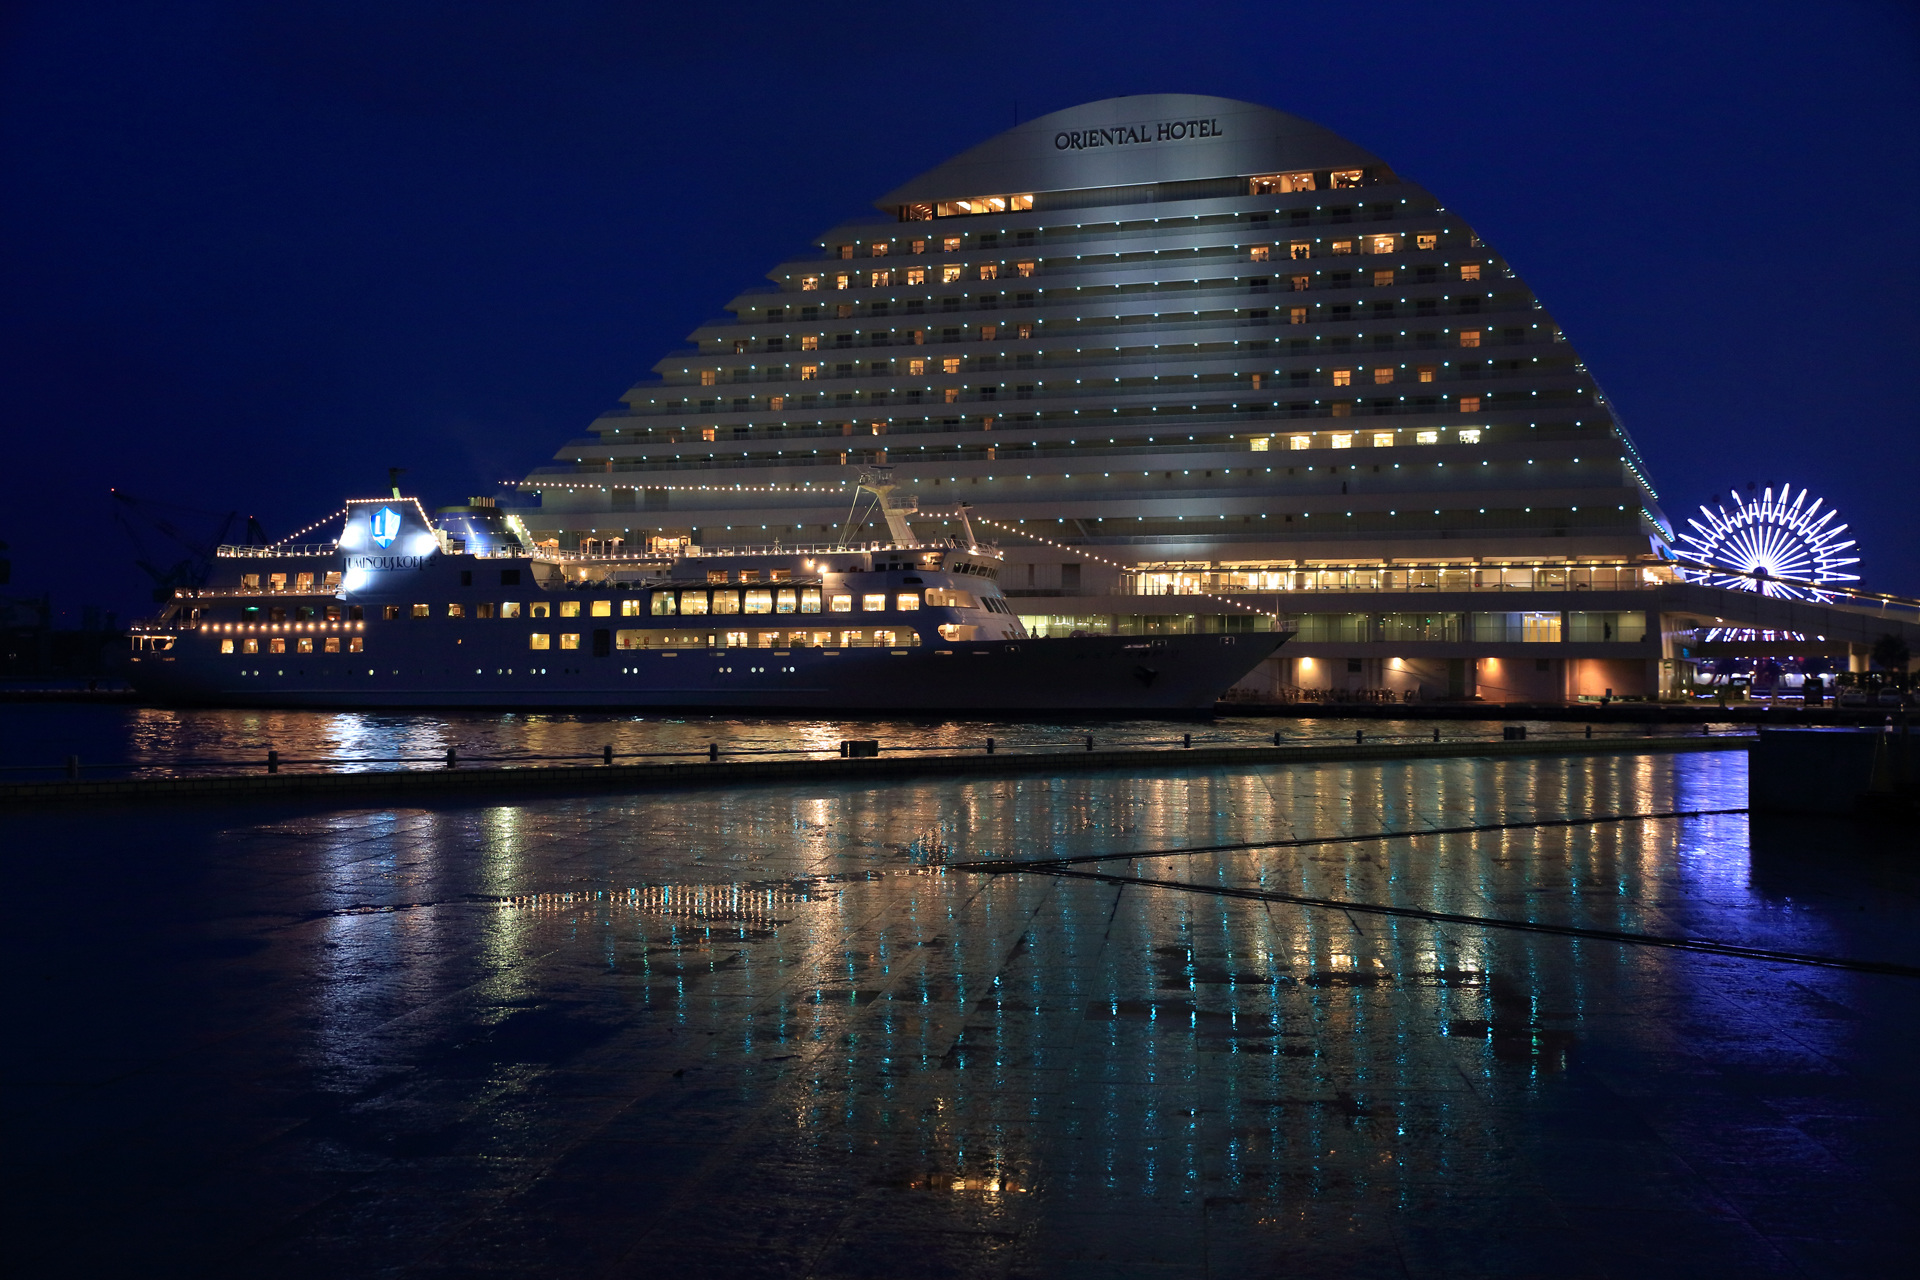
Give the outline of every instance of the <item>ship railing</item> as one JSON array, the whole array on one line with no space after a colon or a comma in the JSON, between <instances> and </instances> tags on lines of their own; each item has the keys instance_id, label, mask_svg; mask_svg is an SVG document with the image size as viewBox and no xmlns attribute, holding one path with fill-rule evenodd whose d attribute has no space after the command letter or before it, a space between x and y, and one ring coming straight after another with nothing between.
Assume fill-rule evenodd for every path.
<instances>
[{"instance_id":1,"label":"ship railing","mask_svg":"<svg viewBox=\"0 0 1920 1280\"><path fill-rule=\"evenodd\" d=\"M684 559L703 559L725 557L845 554L849 553L928 552L962 551L968 554L999 559L1004 555L996 546L982 544L956 545L946 541L899 544L889 541L866 541L849 543L794 543L746 544L688 547L684 553ZM669 563L673 559L656 553L600 554L543 549L533 556L538 561L576 565L605 565L619 567L635 567L645 564Z\"/></svg>"},{"instance_id":2,"label":"ship railing","mask_svg":"<svg viewBox=\"0 0 1920 1280\"><path fill-rule=\"evenodd\" d=\"M216 549L216 556L222 558L268 558L329 556L339 554L340 548L336 542L325 543L283 544L264 546L223 544Z\"/></svg>"}]
</instances>

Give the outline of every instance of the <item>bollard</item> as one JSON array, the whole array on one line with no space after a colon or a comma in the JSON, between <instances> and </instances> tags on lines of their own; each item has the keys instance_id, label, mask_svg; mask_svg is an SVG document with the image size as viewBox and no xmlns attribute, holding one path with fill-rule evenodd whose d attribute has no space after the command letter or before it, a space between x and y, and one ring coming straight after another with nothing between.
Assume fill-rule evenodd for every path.
<instances>
[{"instance_id":1,"label":"bollard","mask_svg":"<svg viewBox=\"0 0 1920 1280\"><path fill-rule=\"evenodd\" d=\"M995 754L995 741L992 737L986 738L986 754Z\"/></svg>"},{"instance_id":2,"label":"bollard","mask_svg":"<svg viewBox=\"0 0 1920 1280\"><path fill-rule=\"evenodd\" d=\"M1281 734L1276 730L1273 735L1273 743L1276 747L1281 745Z\"/></svg>"},{"instance_id":3,"label":"bollard","mask_svg":"<svg viewBox=\"0 0 1920 1280\"><path fill-rule=\"evenodd\" d=\"M1089 753L1094 750L1094 739L1092 735L1087 735L1085 740L1086 744L1086 749Z\"/></svg>"},{"instance_id":4,"label":"bollard","mask_svg":"<svg viewBox=\"0 0 1920 1280\"><path fill-rule=\"evenodd\" d=\"M1432 732L1432 741L1437 744L1441 741L1439 728L1435 726Z\"/></svg>"},{"instance_id":5,"label":"bollard","mask_svg":"<svg viewBox=\"0 0 1920 1280\"><path fill-rule=\"evenodd\" d=\"M279 756L277 750L270 749L267 756L267 771L271 774L277 774L279 770Z\"/></svg>"},{"instance_id":6,"label":"bollard","mask_svg":"<svg viewBox=\"0 0 1920 1280\"><path fill-rule=\"evenodd\" d=\"M1364 730L1356 729L1355 734L1355 744L1364 744Z\"/></svg>"},{"instance_id":7,"label":"bollard","mask_svg":"<svg viewBox=\"0 0 1920 1280\"><path fill-rule=\"evenodd\" d=\"M614 753L612 746L610 744L603 747L603 763L608 766L612 766Z\"/></svg>"},{"instance_id":8,"label":"bollard","mask_svg":"<svg viewBox=\"0 0 1920 1280\"><path fill-rule=\"evenodd\" d=\"M719 755L717 741L709 743L708 758L710 762L717 762Z\"/></svg>"},{"instance_id":9,"label":"bollard","mask_svg":"<svg viewBox=\"0 0 1920 1280\"><path fill-rule=\"evenodd\" d=\"M1183 747L1190 748L1191 746L1191 733L1187 733L1183 735Z\"/></svg>"},{"instance_id":10,"label":"bollard","mask_svg":"<svg viewBox=\"0 0 1920 1280\"><path fill-rule=\"evenodd\" d=\"M1592 738L1592 727L1590 724L1585 727L1585 738L1590 739Z\"/></svg>"},{"instance_id":11,"label":"bollard","mask_svg":"<svg viewBox=\"0 0 1920 1280\"><path fill-rule=\"evenodd\" d=\"M78 755L69 754L66 759L66 770L69 780L78 780L80 776L80 763Z\"/></svg>"},{"instance_id":12,"label":"bollard","mask_svg":"<svg viewBox=\"0 0 1920 1280\"><path fill-rule=\"evenodd\" d=\"M445 762L445 767L451 769L457 767L457 748L451 745L446 749Z\"/></svg>"}]
</instances>

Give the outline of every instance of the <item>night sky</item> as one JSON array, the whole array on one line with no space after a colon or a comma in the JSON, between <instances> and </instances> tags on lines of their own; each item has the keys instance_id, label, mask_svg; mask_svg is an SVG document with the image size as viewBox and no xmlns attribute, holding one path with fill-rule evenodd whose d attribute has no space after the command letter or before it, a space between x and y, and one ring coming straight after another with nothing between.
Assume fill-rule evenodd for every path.
<instances>
[{"instance_id":1,"label":"night sky","mask_svg":"<svg viewBox=\"0 0 1920 1280\"><path fill-rule=\"evenodd\" d=\"M285 0L270 4L62 2L0 6L0 438L16 594L50 590L67 622L86 604L143 612L144 582L110 513L110 486L189 507L254 515L277 537L383 486L390 465L431 504L489 492L544 460L771 264L908 177L1022 119L1087 100L1154 91L1223 94L1309 117L1369 148L1466 217L1539 293L1626 418L1672 518L1732 486L1805 483L1843 510L1860 542L1865 586L1920 595L1915 356L1920 350L1920 21L1912 4L1027 4L790 6Z\"/></svg>"}]
</instances>

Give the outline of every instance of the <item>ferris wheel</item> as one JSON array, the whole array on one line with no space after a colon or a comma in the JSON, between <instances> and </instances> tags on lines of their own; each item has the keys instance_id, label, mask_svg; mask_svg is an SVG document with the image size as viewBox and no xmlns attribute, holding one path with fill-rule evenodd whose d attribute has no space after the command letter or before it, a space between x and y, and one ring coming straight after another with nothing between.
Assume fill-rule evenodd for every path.
<instances>
[{"instance_id":1,"label":"ferris wheel","mask_svg":"<svg viewBox=\"0 0 1920 1280\"><path fill-rule=\"evenodd\" d=\"M1681 553L1713 567L1679 566L1683 579L1721 587L1757 591L1777 597L1823 600L1827 595L1808 585L1858 581L1858 575L1841 571L1858 563L1858 557L1844 554L1855 547L1853 539L1841 540L1848 526L1836 523L1839 513L1816 498L1808 505L1809 492L1782 485L1777 496L1770 486L1758 498L1733 495L1734 506L1700 507L1704 519L1687 519L1694 532L1680 532Z\"/></svg>"}]
</instances>

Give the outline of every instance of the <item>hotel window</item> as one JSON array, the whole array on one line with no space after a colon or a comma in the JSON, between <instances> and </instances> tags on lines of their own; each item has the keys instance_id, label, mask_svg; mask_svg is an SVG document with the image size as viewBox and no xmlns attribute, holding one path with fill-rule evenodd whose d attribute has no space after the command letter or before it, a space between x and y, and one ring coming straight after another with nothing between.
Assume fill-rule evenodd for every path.
<instances>
[{"instance_id":1,"label":"hotel window","mask_svg":"<svg viewBox=\"0 0 1920 1280\"><path fill-rule=\"evenodd\" d=\"M1297 325L1308 323L1308 307L1294 307L1289 309L1289 323Z\"/></svg>"},{"instance_id":2,"label":"hotel window","mask_svg":"<svg viewBox=\"0 0 1920 1280\"><path fill-rule=\"evenodd\" d=\"M784 407L785 397L780 395L769 397L769 407L771 411L778 412L783 411Z\"/></svg>"},{"instance_id":3,"label":"hotel window","mask_svg":"<svg viewBox=\"0 0 1920 1280\"><path fill-rule=\"evenodd\" d=\"M1373 382L1377 385L1383 385L1392 383L1395 375L1394 369L1387 366L1373 369Z\"/></svg>"},{"instance_id":4,"label":"hotel window","mask_svg":"<svg viewBox=\"0 0 1920 1280\"><path fill-rule=\"evenodd\" d=\"M1353 241L1334 241L1331 250L1334 255L1351 255L1353 252Z\"/></svg>"},{"instance_id":5,"label":"hotel window","mask_svg":"<svg viewBox=\"0 0 1920 1280\"><path fill-rule=\"evenodd\" d=\"M1372 435L1372 446L1377 447L1391 447L1396 441L1392 432L1377 432Z\"/></svg>"},{"instance_id":6,"label":"hotel window","mask_svg":"<svg viewBox=\"0 0 1920 1280\"><path fill-rule=\"evenodd\" d=\"M770 614L773 609L773 594L771 589L751 589L745 592L744 612L748 614Z\"/></svg>"},{"instance_id":7,"label":"hotel window","mask_svg":"<svg viewBox=\"0 0 1920 1280\"><path fill-rule=\"evenodd\" d=\"M464 617L464 611L463 606L459 603L451 603L447 609L447 617L457 619Z\"/></svg>"},{"instance_id":8,"label":"hotel window","mask_svg":"<svg viewBox=\"0 0 1920 1280\"><path fill-rule=\"evenodd\" d=\"M740 592L733 590L725 590L712 592L711 612L715 614L737 615L740 611Z\"/></svg>"},{"instance_id":9,"label":"hotel window","mask_svg":"<svg viewBox=\"0 0 1920 1280\"><path fill-rule=\"evenodd\" d=\"M1291 290L1297 292L1309 291L1311 277L1303 275L1290 276Z\"/></svg>"},{"instance_id":10,"label":"hotel window","mask_svg":"<svg viewBox=\"0 0 1920 1280\"><path fill-rule=\"evenodd\" d=\"M1259 390L1262 385L1263 374L1255 373L1251 375L1251 385L1254 390Z\"/></svg>"},{"instance_id":11,"label":"hotel window","mask_svg":"<svg viewBox=\"0 0 1920 1280\"><path fill-rule=\"evenodd\" d=\"M1415 239L1417 250L1431 250L1437 248L1437 233L1417 233Z\"/></svg>"},{"instance_id":12,"label":"hotel window","mask_svg":"<svg viewBox=\"0 0 1920 1280\"><path fill-rule=\"evenodd\" d=\"M1391 285L1394 281L1394 272L1390 270L1381 270L1372 272L1372 282L1375 287L1383 287Z\"/></svg>"},{"instance_id":13,"label":"hotel window","mask_svg":"<svg viewBox=\"0 0 1920 1280\"><path fill-rule=\"evenodd\" d=\"M1352 434L1334 434L1331 438L1331 447L1335 449L1346 449L1352 447L1353 438Z\"/></svg>"},{"instance_id":14,"label":"hotel window","mask_svg":"<svg viewBox=\"0 0 1920 1280\"><path fill-rule=\"evenodd\" d=\"M1481 277L1481 268L1479 264L1463 264L1460 269L1460 279L1464 281L1478 281Z\"/></svg>"},{"instance_id":15,"label":"hotel window","mask_svg":"<svg viewBox=\"0 0 1920 1280\"><path fill-rule=\"evenodd\" d=\"M870 256L875 257L883 257L887 256L890 250L889 244L885 243L876 243L870 247Z\"/></svg>"},{"instance_id":16,"label":"hotel window","mask_svg":"<svg viewBox=\"0 0 1920 1280\"><path fill-rule=\"evenodd\" d=\"M340 653L340 638L336 636L330 636L325 638L324 643L324 651L327 653Z\"/></svg>"},{"instance_id":17,"label":"hotel window","mask_svg":"<svg viewBox=\"0 0 1920 1280\"><path fill-rule=\"evenodd\" d=\"M1437 376L1437 366L1418 366L1417 371L1417 380L1422 383L1431 383L1435 381Z\"/></svg>"},{"instance_id":18,"label":"hotel window","mask_svg":"<svg viewBox=\"0 0 1920 1280\"><path fill-rule=\"evenodd\" d=\"M887 287L892 285L892 272L888 270L875 270L870 273L870 287Z\"/></svg>"},{"instance_id":19,"label":"hotel window","mask_svg":"<svg viewBox=\"0 0 1920 1280\"><path fill-rule=\"evenodd\" d=\"M885 594L863 594L862 599L862 611L873 612L885 612L887 598Z\"/></svg>"},{"instance_id":20,"label":"hotel window","mask_svg":"<svg viewBox=\"0 0 1920 1280\"><path fill-rule=\"evenodd\" d=\"M1269 261L1271 257L1271 246L1260 245L1250 248L1250 260L1258 262Z\"/></svg>"},{"instance_id":21,"label":"hotel window","mask_svg":"<svg viewBox=\"0 0 1920 1280\"><path fill-rule=\"evenodd\" d=\"M715 441L717 438L717 428L709 426L700 428L700 436L703 441Z\"/></svg>"},{"instance_id":22,"label":"hotel window","mask_svg":"<svg viewBox=\"0 0 1920 1280\"><path fill-rule=\"evenodd\" d=\"M286 651L286 641L284 637L272 637L269 642L269 652L276 654L284 654Z\"/></svg>"},{"instance_id":23,"label":"hotel window","mask_svg":"<svg viewBox=\"0 0 1920 1280\"><path fill-rule=\"evenodd\" d=\"M911 375L919 376L925 374L928 362L923 358L913 358L908 361L908 370Z\"/></svg>"},{"instance_id":24,"label":"hotel window","mask_svg":"<svg viewBox=\"0 0 1920 1280\"><path fill-rule=\"evenodd\" d=\"M1390 254L1396 250L1398 237L1393 235L1376 235L1368 238L1371 254Z\"/></svg>"},{"instance_id":25,"label":"hotel window","mask_svg":"<svg viewBox=\"0 0 1920 1280\"><path fill-rule=\"evenodd\" d=\"M956 236L942 238L942 250L945 252L956 252L960 250L962 242L960 237Z\"/></svg>"},{"instance_id":26,"label":"hotel window","mask_svg":"<svg viewBox=\"0 0 1920 1280\"><path fill-rule=\"evenodd\" d=\"M1350 402L1336 401L1330 405L1330 412L1332 417L1344 417L1351 416L1353 406Z\"/></svg>"},{"instance_id":27,"label":"hotel window","mask_svg":"<svg viewBox=\"0 0 1920 1280\"><path fill-rule=\"evenodd\" d=\"M1309 172L1266 175L1250 179L1250 193L1256 195L1310 191L1315 189L1313 174Z\"/></svg>"},{"instance_id":28,"label":"hotel window","mask_svg":"<svg viewBox=\"0 0 1920 1280\"><path fill-rule=\"evenodd\" d=\"M1307 242L1292 242L1290 246L1290 259L1295 260L1308 260L1311 256L1311 245Z\"/></svg>"},{"instance_id":29,"label":"hotel window","mask_svg":"<svg viewBox=\"0 0 1920 1280\"><path fill-rule=\"evenodd\" d=\"M853 609L853 598L851 594L835 593L830 596L828 602L829 611L839 613L850 613Z\"/></svg>"},{"instance_id":30,"label":"hotel window","mask_svg":"<svg viewBox=\"0 0 1920 1280\"><path fill-rule=\"evenodd\" d=\"M1346 189L1357 188L1363 185L1364 179L1364 170L1349 170L1347 171L1334 171L1329 174L1331 189Z\"/></svg>"},{"instance_id":31,"label":"hotel window","mask_svg":"<svg viewBox=\"0 0 1920 1280\"><path fill-rule=\"evenodd\" d=\"M254 638L248 638L243 640L243 652L246 654L257 654L260 652L259 647L259 641Z\"/></svg>"},{"instance_id":32,"label":"hotel window","mask_svg":"<svg viewBox=\"0 0 1920 1280\"><path fill-rule=\"evenodd\" d=\"M235 641L230 638L221 639L220 646L220 653L225 654L233 654L235 651Z\"/></svg>"},{"instance_id":33,"label":"hotel window","mask_svg":"<svg viewBox=\"0 0 1920 1280\"><path fill-rule=\"evenodd\" d=\"M1030 323L1021 323L1016 326L1015 332L1015 336L1021 339L1030 339L1033 335L1033 325Z\"/></svg>"},{"instance_id":34,"label":"hotel window","mask_svg":"<svg viewBox=\"0 0 1920 1280\"><path fill-rule=\"evenodd\" d=\"M988 281L998 279L998 264L981 264L978 269L978 279Z\"/></svg>"},{"instance_id":35,"label":"hotel window","mask_svg":"<svg viewBox=\"0 0 1920 1280\"><path fill-rule=\"evenodd\" d=\"M800 594L800 612L804 614L817 614L822 612L822 593L819 588L802 588Z\"/></svg>"},{"instance_id":36,"label":"hotel window","mask_svg":"<svg viewBox=\"0 0 1920 1280\"><path fill-rule=\"evenodd\" d=\"M607 617L612 616L612 600L602 600L590 601L590 615L594 617Z\"/></svg>"},{"instance_id":37,"label":"hotel window","mask_svg":"<svg viewBox=\"0 0 1920 1280\"><path fill-rule=\"evenodd\" d=\"M912 611L920 608L920 595L916 592L908 592L897 595L897 608L902 611Z\"/></svg>"},{"instance_id":38,"label":"hotel window","mask_svg":"<svg viewBox=\"0 0 1920 1280\"><path fill-rule=\"evenodd\" d=\"M1475 330L1462 330L1459 335L1459 345L1464 348L1478 348L1481 344L1481 331Z\"/></svg>"},{"instance_id":39,"label":"hotel window","mask_svg":"<svg viewBox=\"0 0 1920 1280\"><path fill-rule=\"evenodd\" d=\"M794 614L797 609L797 592L793 589L779 589L775 593L774 611L779 614Z\"/></svg>"},{"instance_id":40,"label":"hotel window","mask_svg":"<svg viewBox=\"0 0 1920 1280\"><path fill-rule=\"evenodd\" d=\"M982 341L991 341L996 338L998 329L996 325L990 324L980 326L979 336Z\"/></svg>"},{"instance_id":41,"label":"hotel window","mask_svg":"<svg viewBox=\"0 0 1920 1280\"><path fill-rule=\"evenodd\" d=\"M850 244L845 244L838 246L837 255L840 259L846 260L853 258L855 245Z\"/></svg>"},{"instance_id":42,"label":"hotel window","mask_svg":"<svg viewBox=\"0 0 1920 1280\"><path fill-rule=\"evenodd\" d=\"M563 650L578 650L580 637L579 633L562 633L559 638L560 642L559 647Z\"/></svg>"},{"instance_id":43,"label":"hotel window","mask_svg":"<svg viewBox=\"0 0 1920 1280\"><path fill-rule=\"evenodd\" d=\"M946 264L941 269L941 283L951 283L960 281L963 269L959 264Z\"/></svg>"},{"instance_id":44,"label":"hotel window","mask_svg":"<svg viewBox=\"0 0 1920 1280\"><path fill-rule=\"evenodd\" d=\"M359 653L363 651L363 638L358 636L348 637L348 653Z\"/></svg>"},{"instance_id":45,"label":"hotel window","mask_svg":"<svg viewBox=\"0 0 1920 1280\"><path fill-rule=\"evenodd\" d=\"M1021 278L1031 278L1036 274L1037 264L1032 261L1022 261L1015 264L1017 276Z\"/></svg>"},{"instance_id":46,"label":"hotel window","mask_svg":"<svg viewBox=\"0 0 1920 1280\"><path fill-rule=\"evenodd\" d=\"M820 277L809 275L801 278L801 291L818 291L820 284Z\"/></svg>"},{"instance_id":47,"label":"hotel window","mask_svg":"<svg viewBox=\"0 0 1920 1280\"><path fill-rule=\"evenodd\" d=\"M820 375L820 365L801 365L800 370L800 381L816 380Z\"/></svg>"},{"instance_id":48,"label":"hotel window","mask_svg":"<svg viewBox=\"0 0 1920 1280\"><path fill-rule=\"evenodd\" d=\"M961 368L961 358L957 356L942 357L942 372L950 374L959 373Z\"/></svg>"},{"instance_id":49,"label":"hotel window","mask_svg":"<svg viewBox=\"0 0 1920 1280\"><path fill-rule=\"evenodd\" d=\"M1456 433L1461 443L1475 444L1480 442L1482 435L1481 429L1476 428L1462 428Z\"/></svg>"},{"instance_id":50,"label":"hotel window","mask_svg":"<svg viewBox=\"0 0 1920 1280\"><path fill-rule=\"evenodd\" d=\"M558 616L563 618L576 617L580 616L580 603L576 601L563 601L558 603Z\"/></svg>"},{"instance_id":51,"label":"hotel window","mask_svg":"<svg viewBox=\"0 0 1920 1280\"><path fill-rule=\"evenodd\" d=\"M909 268L906 273L906 284L911 285L923 285L926 280L926 272L924 268Z\"/></svg>"},{"instance_id":52,"label":"hotel window","mask_svg":"<svg viewBox=\"0 0 1920 1280\"><path fill-rule=\"evenodd\" d=\"M910 252L915 255L924 254L926 250L926 241L922 239L917 239L910 242Z\"/></svg>"},{"instance_id":53,"label":"hotel window","mask_svg":"<svg viewBox=\"0 0 1920 1280\"><path fill-rule=\"evenodd\" d=\"M800 350L817 350L819 347L819 335L804 335L800 341Z\"/></svg>"},{"instance_id":54,"label":"hotel window","mask_svg":"<svg viewBox=\"0 0 1920 1280\"><path fill-rule=\"evenodd\" d=\"M701 386L712 386L717 384L718 374L716 370L707 369L699 371L699 381Z\"/></svg>"},{"instance_id":55,"label":"hotel window","mask_svg":"<svg viewBox=\"0 0 1920 1280\"><path fill-rule=\"evenodd\" d=\"M1352 384L1352 377L1353 371L1349 369L1335 369L1332 373L1332 386L1348 386Z\"/></svg>"},{"instance_id":56,"label":"hotel window","mask_svg":"<svg viewBox=\"0 0 1920 1280\"><path fill-rule=\"evenodd\" d=\"M908 335L911 341L911 345L925 345L926 341L927 331L923 329L914 329L908 331Z\"/></svg>"},{"instance_id":57,"label":"hotel window","mask_svg":"<svg viewBox=\"0 0 1920 1280\"><path fill-rule=\"evenodd\" d=\"M547 602L533 602L529 607L529 617L544 618L551 616L551 604Z\"/></svg>"},{"instance_id":58,"label":"hotel window","mask_svg":"<svg viewBox=\"0 0 1920 1280\"><path fill-rule=\"evenodd\" d=\"M411 607L411 616L415 618L426 618L430 617L430 605L424 604L413 604Z\"/></svg>"},{"instance_id":59,"label":"hotel window","mask_svg":"<svg viewBox=\"0 0 1920 1280\"><path fill-rule=\"evenodd\" d=\"M1312 437L1308 435L1294 435L1289 438L1289 447L1294 450L1305 450L1310 448L1312 443Z\"/></svg>"},{"instance_id":60,"label":"hotel window","mask_svg":"<svg viewBox=\"0 0 1920 1280\"><path fill-rule=\"evenodd\" d=\"M1250 444L1252 451L1270 451L1272 437L1255 437L1251 439Z\"/></svg>"},{"instance_id":61,"label":"hotel window","mask_svg":"<svg viewBox=\"0 0 1920 1280\"><path fill-rule=\"evenodd\" d=\"M949 404L959 403L960 393L958 388L945 388L942 402Z\"/></svg>"},{"instance_id":62,"label":"hotel window","mask_svg":"<svg viewBox=\"0 0 1920 1280\"><path fill-rule=\"evenodd\" d=\"M1416 433L1416 444L1435 444L1439 442L1439 431L1432 429L1421 430Z\"/></svg>"},{"instance_id":63,"label":"hotel window","mask_svg":"<svg viewBox=\"0 0 1920 1280\"><path fill-rule=\"evenodd\" d=\"M1476 413L1480 411L1481 405L1481 396L1462 396L1459 401L1459 411L1465 413Z\"/></svg>"},{"instance_id":64,"label":"hotel window","mask_svg":"<svg viewBox=\"0 0 1920 1280\"><path fill-rule=\"evenodd\" d=\"M620 612L623 617L641 616L641 601L634 599L622 600Z\"/></svg>"},{"instance_id":65,"label":"hotel window","mask_svg":"<svg viewBox=\"0 0 1920 1280\"><path fill-rule=\"evenodd\" d=\"M849 288L851 280L850 275L843 273L835 276L835 286L836 290L845 290Z\"/></svg>"}]
</instances>

